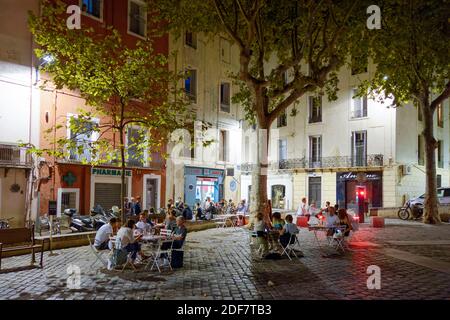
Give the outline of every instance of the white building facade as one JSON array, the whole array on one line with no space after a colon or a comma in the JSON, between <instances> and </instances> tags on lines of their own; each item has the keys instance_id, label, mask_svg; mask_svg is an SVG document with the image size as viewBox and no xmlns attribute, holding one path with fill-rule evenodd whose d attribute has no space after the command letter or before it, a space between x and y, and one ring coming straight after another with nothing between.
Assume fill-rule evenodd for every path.
<instances>
[{"instance_id":1,"label":"white building facade","mask_svg":"<svg viewBox=\"0 0 450 320\"><path fill-rule=\"evenodd\" d=\"M241 163L241 140L242 110L230 100L236 90L229 73L239 71L239 61L237 47L232 45L228 40L222 37L215 37L192 33L187 31L180 37L169 36L169 52L175 53L175 57L171 61L170 66L172 70L185 71L189 75L183 84L185 90L191 99L192 107L195 111L197 120L194 137L186 131L174 133L173 138L174 142L168 146L170 157L167 162L167 183L166 198L176 200L180 198L190 206L200 203L208 197L213 201L217 202L223 199L237 201L240 197L239 176L235 168L237 163ZM201 123L207 124L207 130L202 132Z\"/></svg>"},{"instance_id":2,"label":"white building facade","mask_svg":"<svg viewBox=\"0 0 450 320\"><path fill-rule=\"evenodd\" d=\"M35 196L34 187L30 184L33 177L33 157L27 153L25 148L18 145L22 143L29 143L38 146L40 125L39 120L39 98L38 89L34 85L36 77L35 65L31 34L28 30L27 23L27 10L38 11L38 1L26 1L4 0L2 4L2 8L0 12L0 145L0 219L10 219L10 227L23 227L28 219L35 217L37 210L37 200Z\"/></svg>"},{"instance_id":3,"label":"white building facade","mask_svg":"<svg viewBox=\"0 0 450 320\"><path fill-rule=\"evenodd\" d=\"M326 200L348 208L357 205L356 190L363 190L366 210L375 207L399 207L408 199L425 193L424 142L419 137L423 127L416 107L409 105L397 108L388 108L388 103L383 104L367 98L354 98L356 88L361 81L366 79L375 71L374 66L369 65L368 72L353 75L351 70L343 68L339 73L339 88L337 101L329 102L326 96L317 99L314 93L304 95L298 102L296 116L291 115L292 106L272 125L269 144L269 152L268 196L275 208L290 210L297 210L302 197L306 197L309 203L315 202L317 207L324 207ZM449 186L449 103L447 99L438 109L435 116L435 136L439 143L437 154L437 170L438 186ZM241 194L244 199L250 200L251 181L250 166L252 159L245 156L252 153L252 144L248 143L249 139L243 135L243 147L244 163L241 167Z\"/></svg>"}]
</instances>

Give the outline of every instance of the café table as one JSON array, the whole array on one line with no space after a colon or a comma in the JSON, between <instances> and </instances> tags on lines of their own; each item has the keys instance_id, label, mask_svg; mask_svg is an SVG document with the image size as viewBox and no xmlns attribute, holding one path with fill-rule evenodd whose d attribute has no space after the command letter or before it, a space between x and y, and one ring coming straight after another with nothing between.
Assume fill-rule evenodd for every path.
<instances>
[{"instance_id":1,"label":"caf\u00e9 table","mask_svg":"<svg viewBox=\"0 0 450 320\"><path fill-rule=\"evenodd\" d=\"M335 229L335 227L328 227L323 225L317 224L319 225L310 225L307 230L314 232L314 237L318 248L321 253L322 257L326 257L330 255L325 254L324 247L321 243L320 237L318 235L319 233L323 233L325 234L325 238L327 242L327 245L331 246L329 241L328 240L327 234L329 230Z\"/></svg>"}]
</instances>

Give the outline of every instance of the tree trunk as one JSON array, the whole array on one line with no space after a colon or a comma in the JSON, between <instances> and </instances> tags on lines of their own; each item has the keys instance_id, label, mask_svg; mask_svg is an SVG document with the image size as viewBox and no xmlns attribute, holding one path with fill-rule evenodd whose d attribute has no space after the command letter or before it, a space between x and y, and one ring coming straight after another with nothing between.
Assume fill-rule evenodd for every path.
<instances>
[{"instance_id":1,"label":"tree trunk","mask_svg":"<svg viewBox=\"0 0 450 320\"><path fill-rule=\"evenodd\" d=\"M120 130L120 143L121 163L121 181L120 202L120 206L121 210L122 222L125 223L126 217L125 209L124 205L125 193L125 170L126 166L125 157L124 136L124 129L123 126Z\"/></svg>"},{"instance_id":2,"label":"tree trunk","mask_svg":"<svg viewBox=\"0 0 450 320\"><path fill-rule=\"evenodd\" d=\"M263 126L257 130L257 153L256 161L252 169L252 180L250 202L250 223L252 224L256 214L260 212L264 214L265 206L266 206L268 197L267 192L268 159L268 141L269 131L266 126Z\"/></svg>"},{"instance_id":3,"label":"tree trunk","mask_svg":"<svg viewBox=\"0 0 450 320\"><path fill-rule=\"evenodd\" d=\"M431 109L427 99L421 102L421 106L424 122L423 134L425 145L426 184L426 194L424 206L424 216L423 223L435 224L440 223L440 219L438 211L437 186L436 169L436 160L435 151L437 147L437 142L434 136L434 125L433 120L434 110Z\"/></svg>"}]
</instances>

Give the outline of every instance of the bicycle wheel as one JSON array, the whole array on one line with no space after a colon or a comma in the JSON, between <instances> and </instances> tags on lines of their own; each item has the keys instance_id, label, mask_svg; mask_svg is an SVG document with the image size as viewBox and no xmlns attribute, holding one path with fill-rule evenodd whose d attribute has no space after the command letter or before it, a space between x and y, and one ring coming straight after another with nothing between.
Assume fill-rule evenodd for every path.
<instances>
[{"instance_id":1,"label":"bicycle wheel","mask_svg":"<svg viewBox=\"0 0 450 320\"><path fill-rule=\"evenodd\" d=\"M410 215L409 212L409 210L405 208L402 208L398 210L398 217L403 220L408 220Z\"/></svg>"}]
</instances>

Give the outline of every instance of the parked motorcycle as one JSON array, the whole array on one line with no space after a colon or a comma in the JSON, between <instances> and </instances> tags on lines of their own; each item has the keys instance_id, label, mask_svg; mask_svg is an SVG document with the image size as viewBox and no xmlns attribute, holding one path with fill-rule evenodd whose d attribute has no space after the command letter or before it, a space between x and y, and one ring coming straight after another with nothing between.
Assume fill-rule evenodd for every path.
<instances>
[{"instance_id":1,"label":"parked motorcycle","mask_svg":"<svg viewBox=\"0 0 450 320\"><path fill-rule=\"evenodd\" d=\"M13 220L15 218L11 217L13 218L0 219L0 229L9 229L10 227L9 221Z\"/></svg>"},{"instance_id":2,"label":"parked motorcycle","mask_svg":"<svg viewBox=\"0 0 450 320\"><path fill-rule=\"evenodd\" d=\"M399 209L398 212L398 217L403 220L407 220L411 217L416 220L422 218L423 214L423 205L422 205L418 203L412 204L411 201L407 201L404 206Z\"/></svg>"},{"instance_id":3,"label":"parked motorcycle","mask_svg":"<svg viewBox=\"0 0 450 320\"><path fill-rule=\"evenodd\" d=\"M64 211L64 215L68 216L69 222L69 228L74 232L80 232L95 231L93 220L91 216L81 216L77 214L76 209L71 208L69 209L65 209Z\"/></svg>"}]
</instances>

